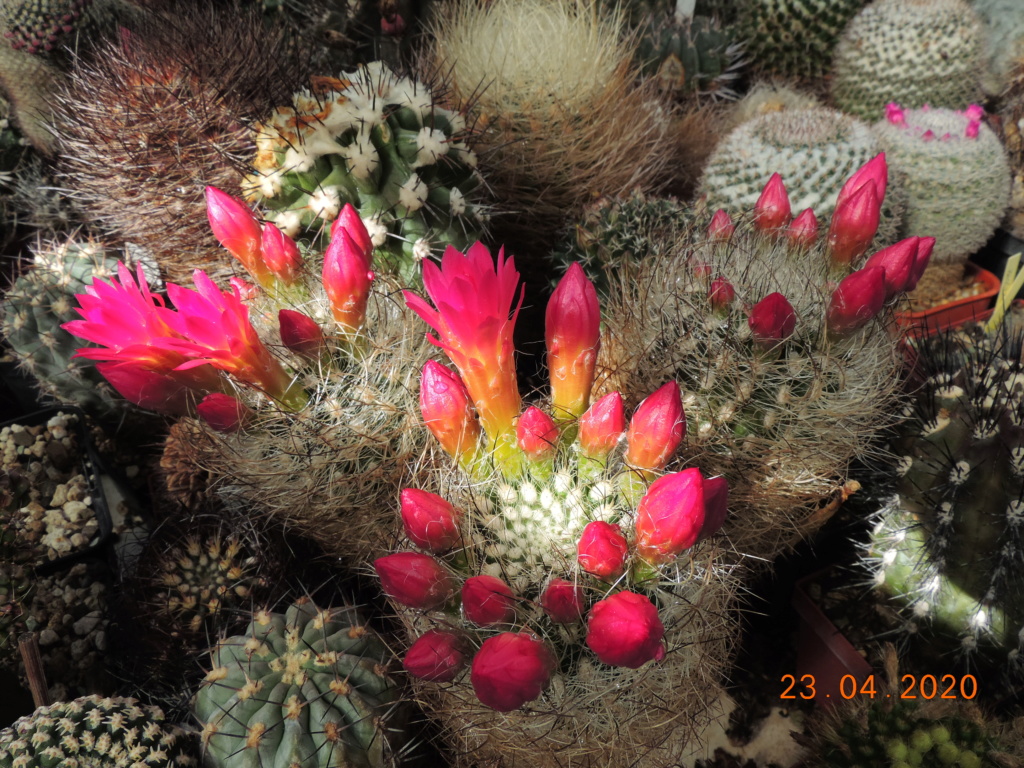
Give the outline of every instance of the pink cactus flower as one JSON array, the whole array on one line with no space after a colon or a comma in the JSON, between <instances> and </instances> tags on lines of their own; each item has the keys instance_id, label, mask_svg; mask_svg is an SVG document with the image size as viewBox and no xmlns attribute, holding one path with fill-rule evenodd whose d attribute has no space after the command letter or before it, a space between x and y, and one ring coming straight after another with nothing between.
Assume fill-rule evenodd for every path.
<instances>
[{"instance_id":1,"label":"pink cactus flower","mask_svg":"<svg viewBox=\"0 0 1024 768\"><path fill-rule=\"evenodd\" d=\"M467 644L463 638L455 633L432 628L419 637L408 650L403 660L403 665L407 672L418 679L440 683L451 682L465 666L467 662Z\"/></svg>"},{"instance_id":2,"label":"pink cactus flower","mask_svg":"<svg viewBox=\"0 0 1024 768\"><path fill-rule=\"evenodd\" d=\"M486 639L472 661L471 672L471 682L478 699L487 706L501 712L513 711L538 698L549 683L557 664L554 654L542 640L527 632L505 632Z\"/></svg>"},{"instance_id":3,"label":"pink cactus flower","mask_svg":"<svg viewBox=\"0 0 1024 768\"><path fill-rule=\"evenodd\" d=\"M633 467L649 470L658 470L665 466L681 444L686 432L686 421L678 384L673 380L668 382L646 398L637 408L630 422L627 434L627 448L624 460Z\"/></svg>"},{"instance_id":4,"label":"pink cactus flower","mask_svg":"<svg viewBox=\"0 0 1024 768\"><path fill-rule=\"evenodd\" d=\"M425 424L447 453L457 459L474 455L481 430L475 416L465 385L456 373L434 361L427 361L423 369L420 392L420 407Z\"/></svg>"},{"instance_id":5,"label":"pink cactus flower","mask_svg":"<svg viewBox=\"0 0 1024 768\"><path fill-rule=\"evenodd\" d=\"M461 539L460 523L463 516L462 512L441 496L421 489L407 488L400 492L400 509L405 533L415 545L434 554L443 554L457 546Z\"/></svg>"},{"instance_id":6,"label":"pink cactus flower","mask_svg":"<svg viewBox=\"0 0 1024 768\"><path fill-rule=\"evenodd\" d=\"M712 217L708 227L708 238L713 241L724 241L729 239L735 231L735 227L728 213L722 209L718 209Z\"/></svg>"},{"instance_id":7,"label":"pink cactus flower","mask_svg":"<svg viewBox=\"0 0 1024 768\"><path fill-rule=\"evenodd\" d=\"M754 207L754 225L761 231L774 231L786 226L791 221L791 205L786 188L780 174L774 173L764 188Z\"/></svg>"},{"instance_id":8,"label":"pink cactus flower","mask_svg":"<svg viewBox=\"0 0 1024 768\"><path fill-rule=\"evenodd\" d=\"M213 234L223 247L231 253L256 280L260 285L269 286L273 283L273 276L264 261L262 250L263 235L258 221L248 206L242 201L212 186L206 186L205 191L208 217Z\"/></svg>"},{"instance_id":9,"label":"pink cactus flower","mask_svg":"<svg viewBox=\"0 0 1024 768\"><path fill-rule=\"evenodd\" d=\"M584 594L581 585L556 577L551 579L540 598L540 604L546 615L556 624L573 624L578 622L583 618Z\"/></svg>"},{"instance_id":10,"label":"pink cactus flower","mask_svg":"<svg viewBox=\"0 0 1024 768\"><path fill-rule=\"evenodd\" d=\"M215 430L225 433L234 433L244 428L246 422L252 415L252 411L235 397L222 393L212 393L203 398L196 409L199 416Z\"/></svg>"},{"instance_id":11,"label":"pink cactus flower","mask_svg":"<svg viewBox=\"0 0 1024 768\"><path fill-rule=\"evenodd\" d=\"M553 293L546 308L545 335L553 412L560 418L567 417L578 418L587 408L600 344L600 310L596 290L578 263L573 263Z\"/></svg>"},{"instance_id":12,"label":"pink cactus flower","mask_svg":"<svg viewBox=\"0 0 1024 768\"><path fill-rule=\"evenodd\" d=\"M665 648L662 642L665 630L656 608L648 597L633 592L623 591L597 602L589 613L586 643L602 663L610 665L636 669L653 660L662 660L665 655Z\"/></svg>"},{"instance_id":13,"label":"pink cactus flower","mask_svg":"<svg viewBox=\"0 0 1024 768\"><path fill-rule=\"evenodd\" d=\"M441 608L451 598L455 591L455 585L449 573L439 561L430 555L414 552L398 552L374 560L374 566L385 593L400 603L409 607L424 610L433 610Z\"/></svg>"},{"instance_id":14,"label":"pink cactus flower","mask_svg":"<svg viewBox=\"0 0 1024 768\"><path fill-rule=\"evenodd\" d=\"M534 406L529 406L519 418L516 427L517 443L521 450L533 461L541 461L553 458L555 453L559 433L557 425L550 416Z\"/></svg>"},{"instance_id":15,"label":"pink cactus flower","mask_svg":"<svg viewBox=\"0 0 1024 768\"><path fill-rule=\"evenodd\" d=\"M693 546L701 533L706 515L704 480L699 468L690 468L683 471L662 476L653 482L638 504L634 526L636 554L643 560L653 565L661 565L672 561L677 555Z\"/></svg>"},{"instance_id":16,"label":"pink cactus flower","mask_svg":"<svg viewBox=\"0 0 1024 768\"><path fill-rule=\"evenodd\" d=\"M283 344L291 351L310 359L318 360L326 349L326 340L319 324L309 316L293 310L281 309L278 314L280 336Z\"/></svg>"},{"instance_id":17,"label":"pink cactus flower","mask_svg":"<svg viewBox=\"0 0 1024 768\"><path fill-rule=\"evenodd\" d=\"M748 324L755 340L763 346L772 347L789 338L795 330L797 319L795 310L786 298L781 293L775 292L767 296L752 307L748 317Z\"/></svg>"},{"instance_id":18,"label":"pink cactus flower","mask_svg":"<svg viewBox=\"0 0 1024 768\"><path fill-rule=\"evenodd\" d=\"M592 521L585 526L577 546L577 559L582 570L604 581L613 582L624 574L629 553L629 547L619 525L601 521Z\"/></svg>"},{"instance_id":19,"label":"pink cactus flower","mask_svg":"<svg viewBox=\"0 0 1024 768\"><path fill-rule=\"evenodd\" d=\"M514 621L516 602L510 587L499 578L488 575L478 575L466 579L462 589L462 605L466 618L475 625L483 627L490 627L509 624Z\"/></svg>"},{"instance_id":20,"label":"pink cactus flower","mask_svg":"<svg viewBox=\"0 0 1024 768\"><path fill-rule=\"evenodd\" d=\"M831 296L826 316L826 325L830 334L839 338L849 335L865 325L882 310L886 297L885 275L886 269L880 266L870 266L852 273L842 280Z\"/></svg>"},{"instance_id":21,"label":"pink cactus flower","mask_svg":"<svg viewBox=\"0 0 1024 768\"><path fill-rule=\"evenodd\" d=\"M798 215L790 224L786 230L786 237L789 243L795 247L810 246L816 241L818 234L818 221L812 209L807 208Z\"/></svg>"},{"instance_id":22,"label":"pink cactus flower","mask_svg":"<svg viewBox=\"0 0 1024 768\"><path fill-rule=\"evenodd\" d=\"M851 194L833 213L826 239L829 249L829 254L833 264L845 266L849 266L868 249L878 230L882 200L878 195L875 184L865 183L861 188Z\"/></svg>"},{"instance_id":23,"label":"pink cactus flower","mask_svg":"<svg viewBox=\"0 0 1024 768\"><path fill-rule=\"evenodd\" d=\"M99 372L118 393L127 400L144 409L167 415L180 416L188 415L196 395L202 391L186 385L176 376L152 371L131 362L100 362L95 365Z\"/></svg>"},{"instance_id":24,"label":"pink cactus flower","mask_svg":"<svg viewBox=\"0 0 1024 768\"><path fill-rule=\"evenodd\" d=\"M906 115L904 110L896 103L888 103L885 107L885 115L889 123L896 125L904 125L906 120Z\"/></svg>"},{"instance_id":25,"label":"pink cactus flower","mask_svg":"<svg viewBox=\"0 0 1024 768\"><path fill-rule=\"evenodd\" d=\"M604 459L615 447L625 431L626 425L623 402L619 392L612 392L596 401L578 420L578 439L584 455L589 458Z\"/></svg>"}]
</instances>

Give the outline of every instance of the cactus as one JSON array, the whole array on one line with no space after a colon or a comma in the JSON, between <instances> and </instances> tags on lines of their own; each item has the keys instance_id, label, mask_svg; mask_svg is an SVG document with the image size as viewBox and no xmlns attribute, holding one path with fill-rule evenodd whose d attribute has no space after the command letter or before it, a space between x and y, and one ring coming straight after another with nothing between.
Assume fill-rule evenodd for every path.
<instances>
[{"instance_id":1,"label":"cactus","mask_svg":"<svg viewBox=\"0 0 1024 768\"><path fill-rule=\"evenodd\" d=\"M153 768L183 768L197 765L190 738L182 729L165 721L164 713L157 707L144 706L132 698L107 698L91 695L42 707L0 732L0 765L4 768L50 768L54 766L144 765Z\"/></svg>"},{"instance_id":2,"label":"cactus","mask_svg":"<svg viewBox=\"0 0 1024 768\"><path fill-rule=\"evenodd\" d=\"M740 3L738 25L740 38L746 41L747 51L758 73L811 80L820 78L830 71L835 46L847 23L864 7L868 0L748 0Z\"/></svg>"},{"instance_id":3,"label":"cactus","mask_svg":"<svg viewBox=\"0 0 1024 768\"><path fill-rule=\"evenodd\" d=\"M848 25L836 48L831 93L835 104L842 110L869 121L881 119L886 104L899 101L909 107L933 106L960 110L983 99L981 82L985 72L983 24L965 0L877 0L860 12Z\"/></svg>"},{"instance_id":4,"label":"cactus","mask_svg":"<svg viewBox=\"0 0 1024 768\"><path fill-rule=\"evenodd\" d=\"M450 244L462 247L479 234L487 215L473 200L473 192L480 184L476 155L466 146L467 126L463 115L440 106L429 87L408 77L400 77L379 61L333 78L317 78L310 89L295 93L290 107L279 108L257 128L255 170L242 184L249 201L263 203L269 210L267 217L294 238L329 227L346 203L354 205L369 226L381 262L407 282L416 278L419 262Z\"/></svg>"},{"instance_id":5,"label":"cactus","mask_svg":"<svg viewBox=\"0 0 1024 768\"><path fill-rule=\"evenodd\" d=\"M986 51L992 76L991 91L997 93L1007 85L1014 66L1024 54L1024 8L1014 0L970 0L970 4L985 24Z\"/></svg>"},{"instance_id":6,"label":"cactus","mask_svg":"<svg viewBox=\"0 0 1024 768\"><path fill-rule=\"evenodd\" d=\"M1012 182L1009 206L1003 226L1015 236L1024 239L1024 58L1011 69L1006 87L1000 95L998 102L999 126L1012 173Z\"/></svg>"},{"instance_id":7,"label":"cactus","mask_svg":"<svg viewBox=\"0 0 1024 768\"><path fill-rule=\"evenodd\" d=\"M321 609L304 597L279 614L264 609L255 613L245 634L220 641L211 651L212 667L194 700L194 713L202 725L202 743L210 765L337 767L355 765L374 767L392 765L401 739L387 722L398 714L398 689L385 670L390 653L373 631L361 624L352 607Z\"/></svg>"}]
</instances>

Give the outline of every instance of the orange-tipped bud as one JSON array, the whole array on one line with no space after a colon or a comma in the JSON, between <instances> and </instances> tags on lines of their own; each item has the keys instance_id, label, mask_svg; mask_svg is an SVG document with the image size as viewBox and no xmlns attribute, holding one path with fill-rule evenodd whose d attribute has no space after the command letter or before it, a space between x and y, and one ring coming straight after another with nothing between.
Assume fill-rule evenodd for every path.
<instances>
[{"instance_id":1,"label":"orange-tipped bud","mask_svg":"<svg viewBox=\"0 0 1024 768\"><path fill-rule=\"evenodd\" d=\"M298 281L301 273L302 258L297 245L294 240L286 235L275 225L267 222L262 229L262 254L265 265L284 285L291 285Z\"/></svg>"},{"instance_id":2,"label":"orange-tipped bud","mask_svg":"<svg viewBox=\"0 0 1024 768\"><path fill-rule=\"evenodd\" d=\"M880 221L881 202L874 184L866 183L841 205L837 207L832 217L827 237L830 257L834 265L849 266L868 249L878 229Z\"/></svg>"},{"instance_id":3,"label":"orange-tipped bud","mask_svg":"<svg viewBox=\"0 0 1024 768\"><path fill-rule=\"evenodd\" d=\"M264 261L262 251L262 234L259 222L245 203L212 186L206 186L205 191L208 218L213 234L223 247L231 253L257 281L261 286L270 286L273 282L273 276Z\"/></svg>"},{"instance_id":4,"label":"orange-tipped bud","mask_svg":"<svg viewBox=\"0 0 1024 768\"><path fill-rule=\"evenodd\" d=\"M458 374L432 360L424 365L421 381L420 398L421 411L425 424L447 453L456 459L475 452L481 432L481 428L475 416L467 389Z\"/></svg>"},{"instance_id":5,"label":"orange-tipped bud","mask_svg":"<svg viewBox=\"0 0 1024 768\"><path fill-rule=\"evenodd\" d=\"M335 228L333 237L325 252L322 279L330 303L333 317L345 333L356 333L364 322L373 274L369 257L347 230Z\"/></svg>"},{"instance_id":6,"label":"orange-tipped bud","mask_svg":"<svg viewBox=\"0 0 1024 768\"><path fill-rule=\"evenodd\" d=\"M600 311L596 290L578 263L573 263L552 295L546 309L545 337L548 355L547 364L549 369L553 412L560 418L577 418L587 409L600 343Z\"/></svg>"},{"instance_id":7,"label":"orange-tipped bud","mask_svg":"<svg viewBox=\"0 0 1024 768\"><path fill-rule=\"evenodd\" d=\"M791 206L787 191L780 174L774 173L764 188L754 207L754 226L763 231L773 231L785 227L791 221Z\"/></svg>"},{"instance_id":8,"label":"orange-tipped bud","mask_svg":"<svg viewBox=\"0 0 1024 768\"><path fill-rule=\"evenodd\" d=\"M579 433L579 441L584 456L596 459L604 459L617 444L626 428L626 423L621 395L617 392L612 392L596 401L578 421Z\"/></svg>"},{"instance_id":9,"label":"orange-tipped bud","mask_svg":"<svg viewBox=\"0 0 1024 768\"><path fill-rule=\"evenodd\" d=\"M685 434L686 422L678 384L673 379L648 396L637 408L628 427L625 461L633 467L650 470L657 470L663 468L678 448Z\"/></svg>"}]
</instances>

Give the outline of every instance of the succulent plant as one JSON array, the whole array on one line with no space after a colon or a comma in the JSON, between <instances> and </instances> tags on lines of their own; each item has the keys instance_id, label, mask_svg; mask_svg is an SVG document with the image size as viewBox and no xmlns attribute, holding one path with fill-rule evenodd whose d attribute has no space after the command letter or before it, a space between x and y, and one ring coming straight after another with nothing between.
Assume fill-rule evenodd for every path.
<instances>
[{"instance_id":1,"label":"succulent plant","mask_svg":"<svg viewBox=\"0 0 1024 768\"><path fill-rule=\"evenodd\" d=\"M1024 59L1015 65L1011 71L1005 88L999 97L998 106L1000 136L1006 150L1012 175L1012 181L1009 208L1003 223L1004 227L1018 238L1024 237Z\"/></svg>"},{"instance_id":2,"label":"succulent plant","mask_svg":"<svg viewBox=\"0 0 1024 768\"><path fill-rule=\"evenodd\" d=\"M211 651L211 669L194 700L194 713L202 725L202 741L207 761L213 766L300 766L340 768L351 765L374 767L392 765L402 737L389 726L389 720L397 719L399 690L385 670L391 654L372 630L362 624L351 607L321 609L304 597L279 614L265 609L255 613L245 634L220 641Z\"/></svg>"},{"instance_id":3,"label":"succulent plant","mask_svg":"<svg viewBox=\"0 0 1024 768\"><path fill-rule=\"evenodd\" d=\"M190 738L182 729L165 721L164 713L157 707L140 705L136 699L119 697L107 698L91 695L42 707L0 732L0 766L7 768L41 768L102 765L147 766L154 768L181 768L198 765Z\"/></svg>"},{"instance_id":4,"label":"succulent plant","mask_svg":"<svg viewBox=\"0 0 1024 768\"><path fill-rule=\"evenodd\" d=\"M1024 7L1012 0L970 0L971 6L985 24L985 39L989 68L992 75L992 91L997 93L1007 85L1013 68L1024 54Z\"/></svg>"},{"instance_id":5,"label":"succulent plant","mask_svg":"<svg viewBox=\"0 0 1024 768\"><path fill-rule=\"evenodd\" d=\"M924 106L962 109L983 99L981 84L985 72L983 24L965 0L875 0L848 24L836 48L831 93L835 104L842 110L869 121L881 119L886 104L895 101L914 108Z\"/></svg>"}]
</instances>

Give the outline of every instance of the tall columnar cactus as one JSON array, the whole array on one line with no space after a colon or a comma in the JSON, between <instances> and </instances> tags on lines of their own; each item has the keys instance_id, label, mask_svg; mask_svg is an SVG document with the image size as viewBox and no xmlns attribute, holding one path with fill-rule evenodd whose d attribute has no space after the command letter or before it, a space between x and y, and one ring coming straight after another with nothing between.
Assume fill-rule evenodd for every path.
<instances>
[{"instance_id":1,"label":"tall columnar cactus","mask_svg":"<svg viewBox=\"0 0 1024 768\"><path fill-rule=\"evenodd\" d=\"M906 192L905 234L935 236L936 243L926 280L955 284L959 279L967 258L985 243L999 224L1009 202L1011 175L1006 153L997 136L983 121L984 113L980 107L972 106L963 111L927 108L904 110L893 104L887 106L886 117L872 127L895 174L903 179Z\"/></svg>"},{"instance_id":2,"label":"tall columnar cactus","mask_svg":"<svg viewBox=\"0 0 1024 768\"><path fill-rule=\"evenodd\" d=\"M399 690L386 671L391 653L373 631L361 623L351 607L320 609L309 598L302 598L282 613L258 610L244 634L222 640L211 650L212 666L194 700L194 713L202 725L202 741L207 763L218 768L232 766L260 768L303 766L310 768L340 768L357 765L372 768L393 765L403 737L388 721L397 719Z\"/></svg>"},{"instance_id":3,"label":"tall columnar cactus","mask_svg":"<svg viewBox=\"0 0 1024 768\"><path fill-rule=\"evenodd\" d=\"M0 765L4 768L50 768L54 766L144 765L153 768L184 768L198 765L192 738L180 728L165 721L164 713L158 707L142 705L133 698L108 698L93 695L42 707L0 732Z\"/></svg>"},{"instance_id":4,"label":"tall columnar cactus","mask_svg":"<svg viewBox=\"0 0 1024 768\"><path fill-rule=\"evenodd\" d=\"M869 121L882 118L886 103L897 101L909 107L930 106L961 109L983 98L981 83L985 72L983 24L965 0L877 0L864 9L849 23L836 48L831 92L835 104L841 109Z\"/></svg>"}]
</instances>

